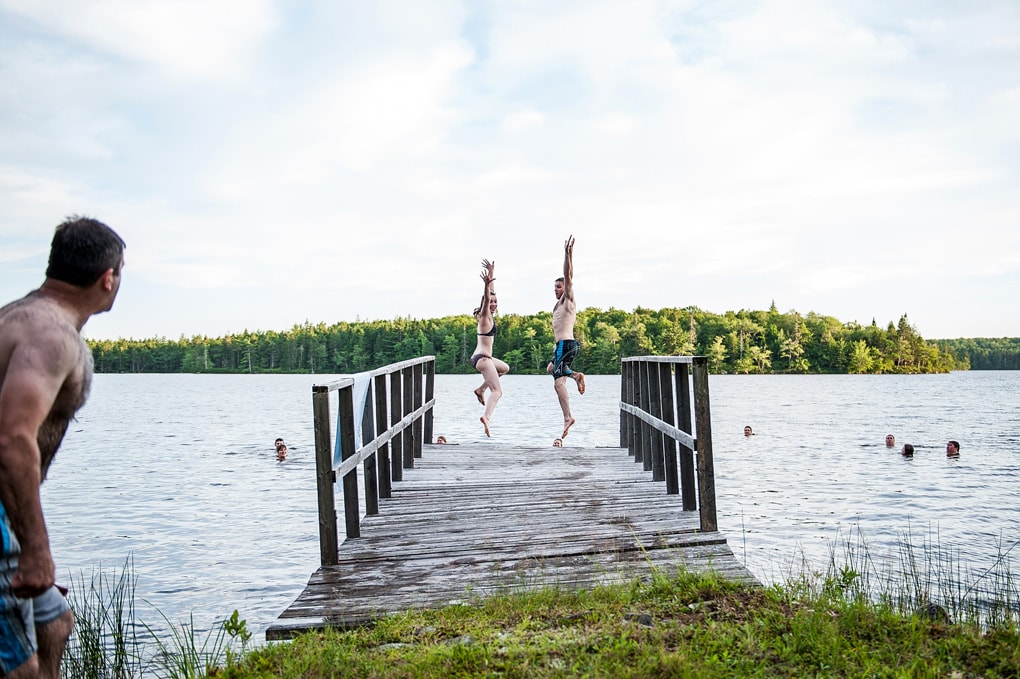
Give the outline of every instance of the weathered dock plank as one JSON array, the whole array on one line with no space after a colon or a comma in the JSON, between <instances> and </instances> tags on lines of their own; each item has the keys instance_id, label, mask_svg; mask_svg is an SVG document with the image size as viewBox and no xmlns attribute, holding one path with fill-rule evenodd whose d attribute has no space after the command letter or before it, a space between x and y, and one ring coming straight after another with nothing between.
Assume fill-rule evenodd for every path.
<instances>
[{"instance_id":1,"label":"weathered dock plank","mask_svg":"<svg viewBox=\"0 0 1020 679\"><path fill-rule=\"evenodd\" d=\"M315 571L303 592L267 631L268 639L281 639L312 628L362 625L396 612L468 601L474 596L544 586L583 588L649 576L656 570L667 573L682 567L697 571L713 570L724 578L753 583L754 577L735 557L719 532L701 532L698 512L683 511L679 495L670 495L621 448L542 448L444 445L426 446L423 453L392 487L392 498L379 500L379 514L363 518L360 538L344 540L339 549L339 563Z\"/></svg>"}]
</instances>

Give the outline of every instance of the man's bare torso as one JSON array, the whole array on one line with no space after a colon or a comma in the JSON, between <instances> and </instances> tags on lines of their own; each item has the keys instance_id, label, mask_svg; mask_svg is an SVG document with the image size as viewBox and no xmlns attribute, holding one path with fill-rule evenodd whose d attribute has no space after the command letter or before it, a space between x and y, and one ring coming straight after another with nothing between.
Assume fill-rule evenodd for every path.
<instances>
[{"instance_id":1,"label":"man's bare torso","mask_svg":"<svg viewBox=\"0 0 1020 679\"><path fill-rule=\"evenodd\" d=\"M552 325L554 333L554 340L557 342L567 339L574 339L573 331L576 319L576 304L571 300L562 298L555 303L552 315Z\"/></svg>"},{"instance_id":2,"label":"man's bare torso","mask_svg":"<svg viewBox=\"0 0 1020 679\"><path fill-rule=\"evenodd\" d=\"M0 309L0 383L5 383L14 370L30 372L46 368L37 363L51 358L53 364L66 352L73 352L76 366L63 382L48 414L40 427L37 435L43 479L66 432L69 422L85 402L88 395L93 371L92 356L69 315L54 302L35 292ZM32 360L26 360L25 344L31 344L33 349Z\"/></svg>"}]
</instances>

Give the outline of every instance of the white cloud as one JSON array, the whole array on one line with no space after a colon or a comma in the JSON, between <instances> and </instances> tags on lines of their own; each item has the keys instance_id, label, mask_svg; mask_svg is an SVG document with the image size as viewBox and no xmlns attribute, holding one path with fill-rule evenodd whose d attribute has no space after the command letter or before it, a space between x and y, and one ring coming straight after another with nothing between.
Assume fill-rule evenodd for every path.
<instances>
[{"instance_id":1,"label":"white cloud","mask_svg":"<svg viewBox=\"0 0 1020 679\"><path fill-rule=\"evenodd\" d=\"M275 25L270 0L218 0L214 2L199 0L77 0L71 3L61 0L1 0L0 7L35 21L49 30L65 35L104 53L154 64L171 76L192 79L217 79L244 74L251 54L259 42Z\"/></svg>"},{"instance_id":2,"label":"white cloud","mask_svg":"<svg viewBox=\"0 0 1020 679\"><path fill-rule=\"evenodd\" d=\"M535 128L540 127L545 120L545 116L540 112L533 109L512 112L504 118L501 126L504 131L512 133Z\"/></svg>"},{"instance_id":3,"label":"white cloud","mask_svg":"<svg viewBox=\"0 0 1020 679\"><path fill-rule=\"evenodd\" d=\"M610 113L592 122L591 126L593 130L614 136L626 136L630 134L636 126L634 118L627 115Z\"/></svg>"},{"instance_id":4,"label":"white cloud","mask_svg":"<svg viewBox=\"0 0 1020 679\"><path fill-rule=\"evenodd\" d=\"M538 168L522 166L504 165L483 172L474 179L474 185L489 188L501 187L511 185L523 184L528 185L537 185L555 178L555 174Z\"/></svg>"},{"instance_id":5,"label":"white cloud","mask_svg":"<svg viewBox=\"0 0 1020 679\"><path fill-rule=\"evenodd\" d=\"M546 308L566 234L576 234L581 304L622 307L694 304L715 311L769 304L882 323L904 312L933 336L949 323L939 300L954 299L953 282L967 276L987 288L989 324L1020 309L1001 295L1020 281L1016 146L1020 13L1004 2L975 8L874 3L763 2L745 6L655 1L495 5L377 3L353 5L180 5L180 15L161 19L170 4L82 3L61 13L58 2L0 3L56 35L47 40L13 37L0 67L0 120L9 132L0 143L0 232L5 253L33 250L13 225L32 224L41 243L65 212L88 210L125 232L133 278L195 304L218 304L218 313L196 308L162 316L158 323L268 327L257 318L328 320L456 314L476 304L478 259L499 260L501 308L524 313ZM146 306L139 302L136 335L146 336ZM180 49L182 30L203 45ZM954 279L943 274L947 257L960 270ZM96 27L121 8L105 34ZM168 35L150 37L162 21Z\"/></svg>"},{"instance_id":6,"label":"white cloud","mask_svg":"<svg viewBox=\"0 0 1020 679\"><path fill-rule=\"evenodd\" d=\"M470 64L470 54L456 44L439 45L426 55L405 55L365 64L355 71L344 72L294 101L275 102L267 112L255 111L232 131L203 173L209 194L223 200L266 198L270 192L307 189L314 191L346 172L371 175L393 171L391 179L398 182L405 169L433 155L457 114L447 103L456 73Z\"/></svg>"}]
</instances>

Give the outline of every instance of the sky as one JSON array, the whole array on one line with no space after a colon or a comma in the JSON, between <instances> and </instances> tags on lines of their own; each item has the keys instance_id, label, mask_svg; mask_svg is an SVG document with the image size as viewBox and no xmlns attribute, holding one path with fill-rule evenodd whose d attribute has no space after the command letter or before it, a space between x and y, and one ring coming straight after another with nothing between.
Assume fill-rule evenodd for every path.
<instances>
[{"instance_id":1,"label":"sky","mask_svg":"<svg viewBox=\"0 0 1020 679\"><path fill-rule=\"evenodd\" d=\"M575 236L574 286L580 308L697 307L712 312L776 308L883 326L905 315L925 338L1020 336L1020 3L861 0L485 2L201 0L0 0L0 303L19 298L42 283L53 228L70 214L92 216L111 225L128 242L122 288L113 311L90 319L83 334L93 339L216 336L251 330L289 330L294 324L468 315L481 298L480 261L495 259L500 312L529 314L551 309L567 236Z\"/></svg>"}]
</instances>

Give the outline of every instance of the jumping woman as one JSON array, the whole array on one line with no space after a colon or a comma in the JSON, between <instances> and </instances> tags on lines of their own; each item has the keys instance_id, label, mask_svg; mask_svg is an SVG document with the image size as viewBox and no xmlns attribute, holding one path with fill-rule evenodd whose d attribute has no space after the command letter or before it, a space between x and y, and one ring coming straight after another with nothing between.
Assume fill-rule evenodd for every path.
<instances>
[{"instance_id":1,"label":"jumping woman","mask_svg":"<svg viewBox=\"0 0 1020 679\"><path fill-rule=\"evenodd\" d=\"M483 377L483 384L473 391L479 402L485 406L485 414L480 417L486 436L490 436L490 423L493 411L502 394L499 377L509 372L509 365L493 356L493 345L497 330L494 316L497 310L497 297L492 287L494 280L494 262L482 259L483 270L480 276L485 284L480 306L474 310L473 314L477 322L477 341L475 350L470 359L473 366ZM487 388L490 392L487 401L484 394Z\"/></svg>"}]
</instances>

